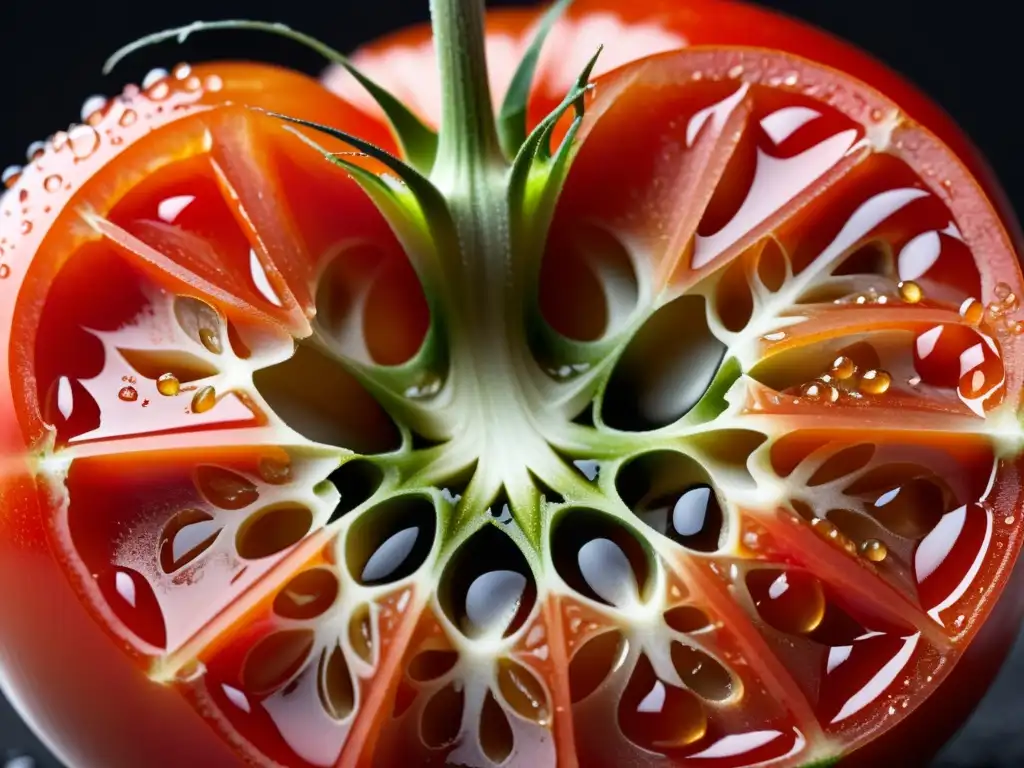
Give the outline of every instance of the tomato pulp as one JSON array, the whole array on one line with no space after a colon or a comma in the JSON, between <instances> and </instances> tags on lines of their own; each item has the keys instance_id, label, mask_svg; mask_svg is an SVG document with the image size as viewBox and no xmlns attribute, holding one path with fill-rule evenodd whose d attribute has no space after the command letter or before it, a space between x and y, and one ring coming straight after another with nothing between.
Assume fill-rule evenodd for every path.
<instances>
[{"instance_id":1,"label":"tomato pulp","mask_svg":"<svg viewBox=\"0 0 1024 768\"><path fill-rule=\"evenodd\" d=\"M608 46L589 87L552 126L554 157L538 154L520 187L506 147L495 174L452 162L428 29L403 31L354 55L353 62L441 132L438 150L412 174L369 147L284 123L269 112L337 128L416 165L405 143L343 70L328 70L323 84L277 68L248 64L182 65L127 90L9 171L0 208L0 307L7 361L0 379L0 611L0 662L11 698L69 765L673 765L744 766L923 760L979 696L1019 624L1020 591L1010 578L1020 545L1021 274L1013 241L1018 228L978 155L938 108L885 68L829 36L751 6L705 0L619 4L580 0L551 31L525 109L530 129L557 108L599 43ZM503 94L539 23L534 10L487 16L490 89Z\"/></svg>"}]
</instances>

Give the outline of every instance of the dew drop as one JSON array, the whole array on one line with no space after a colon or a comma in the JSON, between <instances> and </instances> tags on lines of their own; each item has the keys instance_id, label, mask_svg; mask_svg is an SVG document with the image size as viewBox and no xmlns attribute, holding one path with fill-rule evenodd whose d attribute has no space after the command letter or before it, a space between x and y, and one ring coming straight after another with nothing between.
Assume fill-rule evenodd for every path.
<instances>
[{"instance_id":1,"label":"dew drop","mask_svg":"<svg viewBox=\"0 0 1024 768\"><path fill-rule=\"evenodd\" d=\"M287 460L281 460L269 457L264 457L259 460L258 471L262 479L267 482L274 485L278 485L286 483L291 480L291 466Z\"/></svg>"},{"instance_id":2,"label":"dew drop","mask_svg":"<svg viewBox=\"0 0 1024 768\"><path fill-rule=\"evenodd\" d=\"M212 409L216 402L216 392L213 386L204 386L195 392L191 402L191 409L193 413L203 413Z\"/></svg>"},{"instance_id":3,"label":"dew drop","mask_svg":"<svg viewBox=\"0 0 1024 768\"><path fill-rule=\"evenodd\" d=\"M210 92L217 92L223 89L223 79L219 76L214 74L208 76L205 83L205 89Z\"/></svg>"},{"instance_id":4,"label":"dew drop","mask_svg":"<svg viewBox=\"0 0 1024 768\"><path fill-rule=\"evenodd\" d=\"M974 298L967 298L961 305L959 311L961 316L969 323L976 326L983 319L984 311L984 307L981 302Z\"/></svg>"},{"instance_id":5,"label":"dew drop","mask_svg":"<svg viewBox=\"0 0 1024 768\"><path fill-rule=\"evenodd\" d=\"M884 561L886 559L888 552L887 546L882 542L876 539L868 539L861 544L860 549L861 553L867 560L877 563Z\"/></svg>"},{"instance_id":6,"label":"dew drop","mask_svg":"<svg viewBox=\"0 0 1024 768\"><path fill-rule=\"evenodd\" d=\"M206 349L213 354L221 354L223 349L219 335L216 330L210 328L202 327L198 331L201 342Z\"/></svg>"},{"instance_id":7,"label":"dew drop","mask_svg":"<svg viewBox=\"0 0 1024 768\"><path fill-rule=\"evenodd\" d=\"M118 122L121 127L127 127L133 124L137 121L138 116L134 109L126 108L119 117Z\"/></svg>"},{"instance_id":8,"label":"dew drop","mask_svg":"<svg viewBox=\"0 0 1024 768\"><path fill-rule=\"evenodd\" d=\"M157 380L157 389L159 393L165 396L174 396L180 393L180 382L176 376L168 372L160 376Z\"/></svg>"},{"instance_id":9,"label":"dew drop","mask_svg":"<svg viewBox=\"0 0 1024 768\"><path fill-rule=\"evenodd\" d=\"M192 69L190 65L186 63L180 63L174 67L173 74L177 80L184 80L192 75Z\"/></svg>"},{"instance_id":10,"label":"dew drop","mask_svg":"<svg viewBox=\"0 0 1024 768\"><path fill-rule=\"evenodd\" d=\"M61 175L57 174L51 174L44 179L43 185L45 190L51 193L56 192L60 189L63 179Z\"/></svg>"},{"instance_id":11,"label":"dew drop","mask_svg":"<svg viewBox=\"0 0 1024 768\"><path fill-rule=\"evenodd\" d=\"M168 83L162 80L156 83L150 88L147 89L146 94L149 99L156 101L160 101L166 99L170 94L170 87Z\"/></svg>"},{"instance_id":12,"label":"dew drop","mask_svg":"<svg viewBox=\"0 0 1024 768\"><path fill-rule=\"evenodd\" d=\"M20 234L27 235L31 233L33 228L33 225L31 221L26 219L21 222L20 229Z\"/></svg>"},{"instance_id":13,"label":"dew drop","mask_svg":"<svg viewBox=\"0 0 1024 768\"><path fill-rule=\"evenodd\" d=\"M26 156L27 160L32 161L37 160L42 157L45 152L46 148L45 142L39 141L33 141L28 147L26 151Z\"/></svg>"},{"instance_id":14,"label":"dew drop","mask_svg":"<svg viewBox=\"0 0 1024 768\"><path fill-rule=\"evenodd\" d=\"M869 370L864 373L860 380L859 385L860 391L866 394L877 395L884 394L889 388L891 384L891 377L887 372L879 370Z\"/></svg>"},{"instance_id":15,"label":"dew drop","mask_svg":"<svg viewBox=\"0 0 1024 768\"><path fill-rule=\"evenodd\" d=\"M70 130L68 136L69 145L73 154L77 160L84 160L91 156L99 147L100 137L96 130L91 125L79 125Z\"/></svg>"},{"instance_id":16,"label":"dew drop","mask_svg":"<svg viewBox=\"0 0 1024 768\"><path fill-rule=\"evenodd\" d=\"M82 121L86 123L90 123L94 120L100 117L100 113L108 103L108 99L102 95L93 95L86 99L81 108L80 116Z\"/></svg>"},{"instance_id":17,"label":"dew drop","mask_svg":"<svg viewBox=\"0 0 1024 768\"><path fill-rule=\"evenodd\" d=\"M771 569L751 571L745 579L757 611L766 622L781 631L796 634L807 634L817 628L824 617L826 604L822 585L816 577L800 571L782 571Z\"/></svg>"},{"instance_id":18,"label":"dew drop","mask_svg":"<svg viewBox=\"0 0 1024 768\"><path fill-rule=\"evenodd\" d=\"M11 165L4 169L2 173L0 173L0 180L6 188L11 188L19 179L23 170L21 166L15 165Z\"/></svg>"},{"instance_id":19,"label":"dew drop","mask_svg":"<svg viewBox=\"0 0 1024 768\"><path fill-rule=\"evenodd\" d=\"M126 402L135 402L138 398L138 391L132 386L125 386L120 389L118 393L119 399Z\"/></svg>"},{"instance_id":20,"label":"dew drop","mask_svg":"<svg viewBox=\"0 0 1024 768\"><path fill-rule=\"evenodd\" d=\"M845 380L850 378L856 373L856 367L852 359L846 356L839 356L834 360L830 371L831 375L840 380Z\"/></svg>"},{"instance_id":21,"label":"dew drop","mask_svg":"<svg viewBox=\"0 0 1024 768\"><path fill-rule=\"evenodd\" d=\"M911 280L898 282L898 288L901 299L906 303L915 304L921 301L923 297L923 292L919 284Z\"/></svg>"},{"instance_id":22,"label":"dew drop","mask_svg":"<svg viewBox=\"0 0 1024 768\"><path fill-rule=\"evenodd\" d=\"M154 68L147 73L143 79L141 85L143 89L148 89L164 78L168 77L169 74L166 69L160 68Z\"/></svg>"}]
</instances>

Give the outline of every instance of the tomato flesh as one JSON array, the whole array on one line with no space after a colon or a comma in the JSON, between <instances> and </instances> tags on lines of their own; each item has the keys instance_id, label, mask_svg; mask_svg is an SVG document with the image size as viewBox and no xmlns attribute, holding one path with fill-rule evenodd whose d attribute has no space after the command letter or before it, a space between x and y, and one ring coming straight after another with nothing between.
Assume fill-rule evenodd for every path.
<instances>
[{"instance_id":1,"label":"tomato flesh","mask_svg":"<svg viewBox=\"0 0 1024 768\"><path fill-rule=\"evenodd\" d=\"M931 122L932 107L886 79L883 95L827 66L840 66L878 87L885 72L819 34L775 20L751 40L746 21L775 19L751 8L711 19L726 4L694 2L686 21L673 4L636 6L636 40L719 44L655 57L599 79L538 276L539 311L564 347L622 341L604 384L555 445L573 479L569 497L542 477L544 570L527 558L508 509L522 502L498 497L481 509L494 523L450 537L470 492L463 466L441 467L436 484L416 485L402 457L443 455L443 449L393 419L387 392L367 387L364 370L402 371L431 338L434 307L398 238L355 183L246 104L331 124L395 149L382 124L308 80L273 69L235 65L180 70L142 95L132 91L38 157L3 199L0 233L9 364L1 381L0 580L15 597L4 606L3 668L21 706L71 764L272 764L314 766L464 762L491 764L801 765L876 743L909 755L908 714L944 697L950 668L1016 620L990 614L1019 550L1020 271L1012 245L955 135L935 117L936 136L898 111ZM541 342L531 350L555 381L591 376ZM531 110L539 116L558 97L561 74L548 58ZM420 38L415 30L362 57L383 62ZM583 3L569 20L601 27L603 5ZM727 46L777 42L828 67L779 53ZM445 383L427 377L402 393L429 400ZM496 29L520 34L528 16L496 16ZM148 738L141 748L120 738L125 724ZM585 486L618 501L611 512ZM600 451L578 446L600 433Z\"/></svg>"}]
</instances>

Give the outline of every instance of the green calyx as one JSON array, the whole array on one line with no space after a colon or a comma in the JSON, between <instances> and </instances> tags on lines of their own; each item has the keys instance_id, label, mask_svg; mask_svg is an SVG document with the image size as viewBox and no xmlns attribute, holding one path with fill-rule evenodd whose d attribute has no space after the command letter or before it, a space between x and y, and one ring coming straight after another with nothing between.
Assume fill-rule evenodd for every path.
<instances>
[{"instance_id":1,"label":"green calyx","mask_svg":"<svg viewBox=\"0 0 1024 768\"><path fill-rule=\"evenodd\" d=\"M494 109L487 73L483 0L430 0L442 93L442 121L437 133L345 56L317 40L280 24L243 20L200 22L150 35L118 51L107 61L105 72L138 48L211 30L244 29L282 35L310 48L347 70L372 96L388 120L400 152L397 156L341 129L270 112L291 133L358 183L390 224L419 276L431 313L431 328L419 353L401 366L380 366L348 358L314 327L310 342L360 380L407 434L406 449L414 433L435 447L403 452L386 459L399 468L400 487L443 486L453 473L472 472L453 520L456 532L477 530L494 500L505 496L530 550L540 552L546 494L598 504L600 494L575 471L554 446L573 444L571 419L599 386L598 376L585 376L573 382L556 382L537 360L537 344L563 349L578 367L597 370L614 349L582 349L550 330L540 316L536 292L547 232L574 154L596 52L558 108L529 131L527 108L544 40L571 1L557 1L543 17L498 111ZM325 149L317 135L345 143L353 151L340 153ZM562 117L573 115L558 144L552 142ZM552 435L552 424L565 424L568 429L560 440ZM597 444L586 446L589 453L601 452ZM601 441L595 433L586 442Z\"/></svg>"}]
</instances>

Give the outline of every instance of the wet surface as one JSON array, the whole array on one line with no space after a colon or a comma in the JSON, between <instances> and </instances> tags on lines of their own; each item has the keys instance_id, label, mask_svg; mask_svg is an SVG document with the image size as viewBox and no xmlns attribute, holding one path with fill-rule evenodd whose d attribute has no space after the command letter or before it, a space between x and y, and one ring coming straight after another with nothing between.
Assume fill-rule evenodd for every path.
<instances>
[{"instance_id":1,"label":"wet surface","mask_svg":"<svg viewBox=\"0 0 1024 768\"><path fill-rule=\"evenodd\" d=\"M1024 733L1020 728L1020 681L1024 675L1024 637L1022 637L997 681L965 727L951 741L929 768L1009 768L1024 765ZM0 699L0 762L2 768L65 768L60 762L51 756L43 745L39 742L6 701Z\"/></svg>"}]
</instances>

